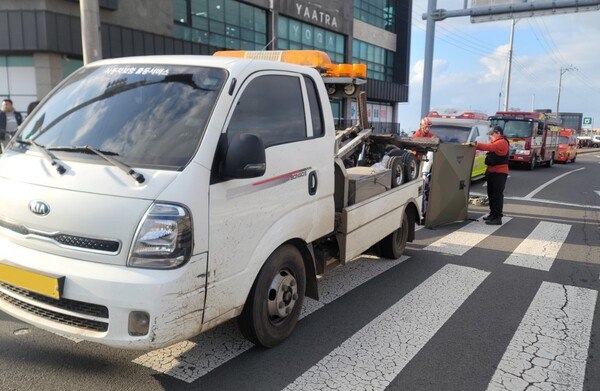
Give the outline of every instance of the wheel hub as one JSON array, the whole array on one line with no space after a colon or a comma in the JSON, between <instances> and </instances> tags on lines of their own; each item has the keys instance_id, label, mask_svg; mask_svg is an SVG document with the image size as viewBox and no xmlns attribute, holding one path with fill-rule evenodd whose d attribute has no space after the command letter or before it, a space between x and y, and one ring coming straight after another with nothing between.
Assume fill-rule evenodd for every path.
<instances>
[{"instance_id":1,"label":"wheel hub","mask_svg":"<svg viewBox=\"0 0 600 391\"><path fill-rule=\"evenodd\" d=\"M282 270L277 274L275 275L269 289L268 302L267 306L269 318L276 321L281 320L290 315L295 305L298 298L297 289L298 291L297 282L293 275L286 270Z\"/></svg>"}]
</instances>

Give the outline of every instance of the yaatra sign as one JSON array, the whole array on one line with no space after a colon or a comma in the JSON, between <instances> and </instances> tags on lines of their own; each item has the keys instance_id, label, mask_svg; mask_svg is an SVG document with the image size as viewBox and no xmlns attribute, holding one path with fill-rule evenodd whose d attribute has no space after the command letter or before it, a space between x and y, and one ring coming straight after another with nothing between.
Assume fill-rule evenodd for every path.
<instances>
[{"instance_id":1,"label":"yaatra sign","mask_svg":"<svg viewBox=\"0 0 600 391\"><path fill-rule=\"evenodd\" d=\"M347 34L351 32L353 19L352 8L347 6L353 2L333 0L321 3L316 3L308 1L297 1L285 1L280 4L282 13L288 15L316 26Z\"/></svg>"}]
</instances>

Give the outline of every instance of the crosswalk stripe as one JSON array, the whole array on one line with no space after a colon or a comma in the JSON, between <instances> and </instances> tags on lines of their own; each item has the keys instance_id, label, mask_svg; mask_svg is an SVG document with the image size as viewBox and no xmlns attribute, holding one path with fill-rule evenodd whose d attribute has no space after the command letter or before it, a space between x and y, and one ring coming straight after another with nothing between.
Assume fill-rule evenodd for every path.
<instances>
[{"instance_id":1,"label":"crosswalk stripe","mask_svg":"<svg viewBox=\"0 0 600 391\"><path fill-rule=\"evenodd\" d=\"M220 326L210 330L194 338L195 342L189 341L184 341L165 348L152 351L133 360L133 362L166 374L190 383L205 375L214 369L252 348L253 344L244 339L238 330L234 319ZM319 281L319 301L308 298L305 299L300 318L305 317L371 279L410 258L405 256L395 260L388 260L370 256L363 256L359 259L344 266L334 269L323 276Z\"/></svg>"},{"instance_id":2,"label":"crosswalk stripe","mask_svg":"<svg viewBox=\"0 0 600 391\"><path fill-rule=\"evenodd\" d=\"M510 265L525 267L545 271L549 271L562 245L566 239L572 225L541 221L526 239L522 241L504 263Z\"/></svg>"},{"instance_id":3,"label":"crosswalk stripe","mask_svg":"<svg viewBox=\"0 0 600 391\"><path fill-rule=\"evenodd\" d=\"M597 292L593 290L547 282L543 282L504 354L488 387L489 391L534 389L539 390L583 390L585 371Z\"/></svg>"},{"instance_id":4,"label":"crosswalk stripe","mask_svg":"<svg viewBox=\"0 0 600 391\"><path fill-rule=\"evenodd\" d=\"M487 225L479 221L475 221L443 237L435 242L424 248L424 250L437 252L461 256L497 230L501 226L497 225ZM503 217L503 222L506 223L510 221L511 217Z\"/></svg>"},{"instance_id":5,"label":"crosswalk stripe","mask_svg":"<svg viewBox=\"0 0 600 391\"><path fill-rule=\"evenodd\" d=\"M490 273L469 267L448 264L441 269L359 331L289 385L285 390L321 390L325 389L348 390L384 390L400 372L484 280Z\"/></svg>"}]
</instances>

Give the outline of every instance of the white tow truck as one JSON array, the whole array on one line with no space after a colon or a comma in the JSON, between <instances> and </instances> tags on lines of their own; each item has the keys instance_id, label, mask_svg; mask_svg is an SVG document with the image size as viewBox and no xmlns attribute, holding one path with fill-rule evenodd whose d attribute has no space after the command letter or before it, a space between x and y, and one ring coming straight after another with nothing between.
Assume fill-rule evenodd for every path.
<instances>
[{"instance_id":1,"label":"white tow truck","mask_svg":"<svg viewBox=\"0 0 600 391\"><path fill-rule=\"evenodd\" d=\"M336 134L328 98L336 94L358 94L366 72L365 67L331 63L324 53L312 51L225 52L215 56L158 56L102 60L80 69L53 90L22 125L0 159L0 310L48 331L122 348L145 349L161 347L182 341L238 316L242 333L254 343L271 348L289 336L296 325L305 295L318 299L317 276L372 249L386 257L400 257L421 218L423 184L414 155L383 142L371 141L365 125ZM365 166L365 162L375 162L393 149L397 154L377 170Z\"/></svg>"}]
</instances>

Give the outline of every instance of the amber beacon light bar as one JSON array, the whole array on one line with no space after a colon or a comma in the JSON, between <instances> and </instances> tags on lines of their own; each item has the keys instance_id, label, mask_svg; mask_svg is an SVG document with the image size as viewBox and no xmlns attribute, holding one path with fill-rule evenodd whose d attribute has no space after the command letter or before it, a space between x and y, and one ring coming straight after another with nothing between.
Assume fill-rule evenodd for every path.
<instances>
[{"instance_id":1,"label":"amber beacon light bar","mask_svg":"<svg viewBox=\"0 0 600 391\"><path fill-rule=\"evenodd\" d=\"M279 51L217 51L212 56L239 58L283 62L297 65L308 66L316 69L320 73L327 88L329 95L336 96L351 97L356 95L359 91L358 86L366 83L367 72L367 68L366 64L333 64L329 56L324 52L316 50L283 50Z\"/></svg>"}]
</instances>

